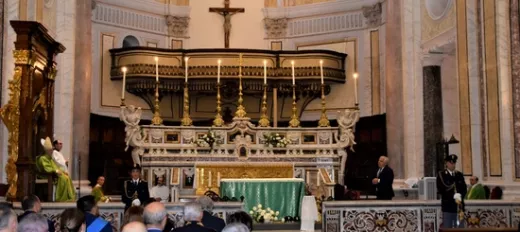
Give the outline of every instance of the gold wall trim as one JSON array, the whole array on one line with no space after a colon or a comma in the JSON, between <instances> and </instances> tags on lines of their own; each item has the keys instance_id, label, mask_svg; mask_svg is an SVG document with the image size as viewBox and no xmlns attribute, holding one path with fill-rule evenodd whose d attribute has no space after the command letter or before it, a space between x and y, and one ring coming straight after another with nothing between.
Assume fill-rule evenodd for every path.
<instances>
[{"instance_id":1,"label":"gold wall trim","mask_svg":"<svg viewBox=\"0 0 520 232\"><path fill-rule=\"evenodd\" d=\"M472 175L472 160L471 137L470 101L469 92L469 82L468 59L467 30L466 0L458 0L456 1L457 49L457 63L459 83L459 99L460 121L460 132L461 158L462 170L465 175Z\"/></svg>"},{"instance_id":2,"label":"gold wall trim","mask_svg":"<svg viewBox=\"0 0 520 232\"><path fill-rule=\"evenodd\" d=\"M121 108L118 106L104 105L103 102L103 89L104 69L104 48L105 50L104 43L104 37L112 37L113 41L112 47L110 48L114 48L115 46L115 41L116 39L114 35L101 33L100 38L100 53L99 53L101 58L100 59L100 71L99 75L100 79L100 103L99 101L100 106L104 107L117 108Z\"/></svg>"},{"instance_id":3,"label":"gold wall trim","mask_svg":"<svg viewBox=\"0 0 520 232\"><path fill-rule=\"evenodd\" d=\"M484 66L485 70L486 95L487 107L487 119L486 117L487 129L488 147L490 176L502 176L502 165L500 139L500 126L499 122L500 118L499 107L499 83L498 76L497 55L496 51L497 45L496 20L496 2L487 0L483 1L484 27L484 50L485 62Z\"/></svg>"},{"instance_id":4,"label":"gold wall trim","mask_svg":"<svg viewBox=\"0 0 520 232\"><path fill-rule=\"evenodd\" d=\"M372 95L372 115L380 114L380 95L381 97L380 88L380 67L379 44L379 31L375 30L370 32L371 61Z\"/></svg>"}]
</instances>

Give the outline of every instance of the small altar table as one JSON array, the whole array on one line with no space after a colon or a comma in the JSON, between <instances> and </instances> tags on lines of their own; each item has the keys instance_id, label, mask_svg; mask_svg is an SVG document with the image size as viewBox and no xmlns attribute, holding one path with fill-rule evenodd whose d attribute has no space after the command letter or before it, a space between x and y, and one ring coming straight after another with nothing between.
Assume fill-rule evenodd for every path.
<instances>
[{"instance_id":1,"label":"small altar table","mask_svg":"<svg viewBox=\"0 0 520 232\"><path fill-rule=\"evenodd\" d=\"M279 211L280 213L278 217L282 218L286 216L299 216L303 197L305 194L305 183L303 179L291 178L272 178L268 179L221 179L220 186L221 197L227 196L228 198L235 197L239 200L241 196L244 196L244 208L248 213L255 206L261 204L263 209L270 208L274 211Z\"/></svg>"}]
</instances>

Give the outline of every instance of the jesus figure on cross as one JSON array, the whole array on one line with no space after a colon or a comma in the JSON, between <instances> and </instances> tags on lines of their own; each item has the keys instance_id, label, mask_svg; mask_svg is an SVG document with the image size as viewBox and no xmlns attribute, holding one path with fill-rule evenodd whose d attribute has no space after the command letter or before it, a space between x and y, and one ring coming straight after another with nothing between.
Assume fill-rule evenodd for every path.
<instances>
[{"instance_id":1,"label":"jesus figure on cross","mask_svg":"<svg viewBox=\"0 0 520 232\"><path fill-rule=\"evenodd\" d=\"M210 8L209 12L217 13L223 16L224 18L224 25L223 23L224 30L225 48L229 48L229 44L231 28L231 18L234 14L238 13L242 13L245 12L245 8L231 8L229 7L230 3L230 0L225 0L224 3L225 7L223 8Z\"/></svg>"}]
</instances>

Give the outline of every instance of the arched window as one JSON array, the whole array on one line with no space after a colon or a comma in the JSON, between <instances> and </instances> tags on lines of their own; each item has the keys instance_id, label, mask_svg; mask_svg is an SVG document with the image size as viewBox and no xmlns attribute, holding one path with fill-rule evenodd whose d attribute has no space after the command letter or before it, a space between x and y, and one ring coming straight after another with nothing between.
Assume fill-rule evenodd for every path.
<instances>
[{"instance_id":1,"label":"arched window","mask_svg":"<svg viewBox=\"0 0 520 232\"><path fill-rule=\"evenodd\" d=\"M139 46L139 42L137 38L135 36L129 35L124 38L122 46L123 48L130 47L135 47Z\"/></svg>"}]
</instances>

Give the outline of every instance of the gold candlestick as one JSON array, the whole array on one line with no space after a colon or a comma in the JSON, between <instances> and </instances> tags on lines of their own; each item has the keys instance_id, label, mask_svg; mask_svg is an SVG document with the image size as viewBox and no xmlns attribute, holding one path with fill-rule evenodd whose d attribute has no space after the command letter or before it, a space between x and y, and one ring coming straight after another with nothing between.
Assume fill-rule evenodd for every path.
<instances>
[{"instance_id":1,"label":"gold candlestick","mask_svg":"<svg viewBox=\"0 0 520 232\"><path fill-rule=\"evenodd\" d=\"M293 89L293 93L292 114L291 119L289 123L290 127L299 127L300 123L299 119L298 121L297 112L296 102L295 87L296 87L294 83L292 87Z\"/></svg>"},{"instance_id":2,"label":"gold candlestick","mask_svg":"<svg viewBox=\"0 0 520 232\"><path fill-rule=\"evenodd\" d=\"M321 111L321 116L319 122L318 121L319 127L330 127L330 123L327 116L326 111L325 91L325 84L321 84L321 103L322 107Z\"/></svg>"},{"instance_id":3,"label":"gold candlestick","mask_svg":"<svg viewBox=\"0 0 520 232\"><path fill-rule=\"evenodd\" d=\"M188 88L188 84L189 83L185 82L184 91L184 100L183 113L183 117L181 120L181 125L184 126L192 126L192 121L189 114L189 99Z\"/></svg>"},{"instance_id":4,"label":"gold candlestick","mask_svg":"<svg viewBox=\"0 0 520 232\"><path fill-rule=\"evenodd\" d=\"M126 106L125 101L125 99L123 98L121 98L121 105L119 106Z\"/></svg>"},{"instance_id":5,"label":"gold candlestick","mask_svg":"<svg viewBox=\"0 0 520 232\"><path fill-rule=\"evenodd\" d=\"M156 81L155 96L154 113L154 115L152 119L152 124L155 125L162 125L163 121L160 115L159 98L159 81Z\"/></svg>"},{"instance_id":6,"label":"gold candlestick","mask_svg":"<svg viewBox=\"0 0 520 232\"><path fill-rule=\"evenodd\" d=\"M213 126L216 127L222 127L224 123L224 122L221 115L221 99L220 90L221 84L219 83L217 83L217 101L216 114L215 118L213 122Z\"/></svg>"},{"instance_id":7,"label":"gold candlestick","mask_svg":"<svg viewBox=\"0 0 520 232\"><path fill-rule=\"evenodd\" d=\"M243 101L243 96L242 89L243 91L242 84L242 54L240 54L239 57L239 95L237 111L235 113L235 117L238 118L245 118L245 117L247 114L244 106L242 105Z\"/></svg>"},{"instance_id":8,"label":"gold candlestick","mask_svg":"<svg viewBox=\"0 0 520 232\"><path fill-rule=\"evenodd\" d=\"M267 98L266 94L267 90L267 84L264 84L263 88L264 88L263 98L261 110L262 112L262 114L260 118L258 126L261 127L269 127L270 123L267 113L267 101L266 103Z\"/></svg>"}]
</instances>

